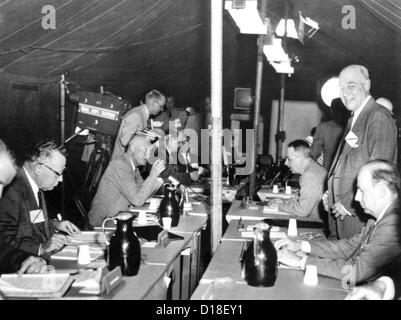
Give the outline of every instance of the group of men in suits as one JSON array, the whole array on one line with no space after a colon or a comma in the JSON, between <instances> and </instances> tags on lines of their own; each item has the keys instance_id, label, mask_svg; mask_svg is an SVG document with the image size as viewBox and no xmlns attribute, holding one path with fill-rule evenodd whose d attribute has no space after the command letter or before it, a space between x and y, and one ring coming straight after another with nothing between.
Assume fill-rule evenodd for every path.
<instances>
[{"instance_id":1,"label":"group of men in suits","mask_svg":"<svg viewBox=\"0 0 401 320\"><path fill-rule=\"evenodd\" d=\"M350 65L342 70L339 76L340 97L344 105L351 113L327 176L327 189L322 199L329 218L330 240L305 242L279 241L276 245L278 249L286 248L279 251L279 261L284 264L304 268L308 264L316 264L319 274L345 280L347 276L353 285L363 283L377 277L392 265L397 264L401 254L401 244L399 216L399 204L400 178L397 166L397 130L391 111L376 103L370 94L370 82L368 70L362 65Z\"/></svg>"},{"instance_id":2,"label":"group of men in suits","mask_svg":"<svg viewBox=\"0 0 401 320\"><path fill-rule=\"evenodd\" d=\"M61 249L67 241L66 235L75 235L81 232L74 224L67 220L49 218L43 191L52 190L62 179L62 174L66 164L65 150L51 141L45 141L33 145L26 154L26 158L21 168L11 170L8 163L8 178L1 183L9 185L5 189L0 200L0 243L9 247L10 252L24 252L20 255L9 254L13 256L13 264L3 257L0 264L5 267L2 272L15 272L21 261L17 259L17 256L41 257L47 260L51 254ZM12 159L9 153L2 153L8 156L2 156L2 164ZM38 267L29 269L22 269L28 271L44 271ZM33 259L36 266L42 260Z\"/></svg>"}]
</instances>

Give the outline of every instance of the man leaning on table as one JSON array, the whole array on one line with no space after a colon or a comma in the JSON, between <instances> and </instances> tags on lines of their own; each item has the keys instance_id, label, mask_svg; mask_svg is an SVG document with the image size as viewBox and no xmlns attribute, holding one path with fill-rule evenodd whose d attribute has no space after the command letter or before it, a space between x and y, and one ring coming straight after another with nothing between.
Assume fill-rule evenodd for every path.
<instances>
[{"instance_id":1,"label":"man leaning on table","mask_svg":"<svg viewBox=\"0 0 401 320\"><path fill-rule=\"evenodd\" d=\"M349 239L336 240L332 241L327 240L301 241L279 240L275 245L278 250L278 261L292 267L300 267L304 269L308 264L316 265L319 274L338 279L348 279L353 283L360 283L371 279L380 275L388 269L393 268L401 253L400 233L399 202L398 194L400 190L401 181L399 172L396 166L384 160L373 160L362 166L357 179L357 192L355 198L361 205L365 212L372 217L360 233Z\"/></svg>"},{"instance_id":2,"label":"man leaning on table","mask_svg":"<svg viewBox=\"0 0 401 320\"><path fill-rule=\"evenodd\" d=\"M298 197L285 200L279 199L274 199L269 201L269 205L278 205L278 209L281 211L288 212L301 217L308 217L308 219L321 222L323 221L319 208L320 201L324 191L324 183L327 173L325 169L314 161L311 157L311 150L307 142L303 140L295 140L288 144L286 164L294 174L300 174L299 185L300 183L300 193Z\"/></svg>"},{"instance_id":3,"label":"man leaning on table","mask_svg":"<svg viewBox=\"0 0 401 320\"><path fill-rule=\"evenodd\" d=\"M67 220L61 221L53 220L49 219L43 191L48 191L53 189L58 183L62 181L62 173L65 167L66 161L64 150L51 141L44 141L34 145L28 150L23 167L19 169L15 178L5 191L3 197L0 201L0 236L7 243L31 254L48 257L51 254L61 249L66 242L66 235L54 232L57 230L70 235L75 235L81 232L74 224Z\"/></svg>"},{"instance_id":4,"label":"man leaning on table","mask_svg":"<svg viewBox=\"0 0 401 320\"><path fill-rule=\"evenodd\" d=\"M33 256L28 253L23 251L3 242L0 236L0 274L5 273L11 273L15 272L22 273L42 273L46 271L46 261L39 257ZM14 158L5 143L0 138L0 198L1 200L3 189L14 179L17 169Z\"/></svg>"},{"instance_id":5,"label":"man leaning on table","mask_svg":"<svg viewBox=\"0 0 401 320\"><path fill-rule=\"evenodd\" d=\"M89 222L94 227L101 226L105 217L117 215L119 211L125 211L130 209L130 207L142 206L149 197L162 186L163 180L159 177L161 172L165 170L165 162L159 159L155 161L147 178L144 181L137 166L145 166L150 156L151 144L145 137L136 134L131 140L127 151L123 156L110 162L101 180L95 196L92 202L89 214Z\"/></svg>"}]
</instances>

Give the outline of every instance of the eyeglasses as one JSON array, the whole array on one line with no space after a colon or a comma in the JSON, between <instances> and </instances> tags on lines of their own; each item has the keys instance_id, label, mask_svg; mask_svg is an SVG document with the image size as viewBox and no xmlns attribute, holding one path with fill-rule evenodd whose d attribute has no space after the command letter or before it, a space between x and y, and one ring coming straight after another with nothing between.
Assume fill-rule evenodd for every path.
<instances>
[{"instance_id":1,"label":"eyeglasses","mask_svg":"<svg viewBox=\"0 0 401 320\"><path fill-rule=\"evenodd\" d=\"M55 170L43 163L39 162L38 163L39 165L43 165L44 166L58 176L58 177L62 176L64 169L61 173Z\"/></svg>"}]
</instances>

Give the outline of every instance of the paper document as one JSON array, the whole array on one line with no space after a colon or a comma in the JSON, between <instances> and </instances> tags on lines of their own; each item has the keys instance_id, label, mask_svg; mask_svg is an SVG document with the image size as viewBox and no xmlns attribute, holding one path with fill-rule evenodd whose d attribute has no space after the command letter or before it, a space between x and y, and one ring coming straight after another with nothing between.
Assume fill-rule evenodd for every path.
<instances>
[{"instance_id":1,"label":"paper document","mask_svg":"<svg viewBox=\"0 0 401 320\"><path fill-rule=\"evenodd\" d=\"M5 274L0 277L0 290L5 297L35 297L40 298L61 297L66 291L74 279L69 274L53 273L48 274L25 274L20 276L16 274Z\"/></svg>"}]
</instances>

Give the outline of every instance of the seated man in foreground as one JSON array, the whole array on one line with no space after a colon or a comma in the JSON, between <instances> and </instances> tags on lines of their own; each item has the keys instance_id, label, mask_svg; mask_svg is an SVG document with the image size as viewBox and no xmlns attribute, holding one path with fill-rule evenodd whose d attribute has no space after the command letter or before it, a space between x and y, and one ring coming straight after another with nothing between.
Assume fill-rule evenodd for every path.
<instances>
[{"instance_id":1,"label":"seated man in foreground","mask_svg":"<svg viewBox=\"0 0 401 320\"><path fill-rule=\"evenodd\" d=\"M149 197L162 186L163 181L159 176L161 172L165 170L165 162L159 159L155 161L150 172L148 177L144 181L137 166L144 166L149 158L150 148L150 142L144 137L139 135L135 135L130 142L127 152L121 157L110 162L101 180L97 191L91 205L91 209L89 213L89 222L94 227L100 226L106 217L117 215L119 211L126 211L131 207L142 206Z\"/></svg>"},{"instance_id":2,"label":"seated man in foreground","mask_svg":"<svg viewBox=\"0 0 401 320\"><path fill-rule=\"evenodd\" d=\"M300 174L299 185L300 183L300 193L298 197L285 200L279 199L274 199L269 201L269 205L276 206L277 204L280 211L288 212L298 216L310 218L308 219L321 222L323 221L319 209L319 205L324 189L324 183L327 173L325 169L314 161L311 157L311 150L307 142L303 140L295 140L288 144L287 153L287 158L285 163L290 169L293 174Z\"/></svg>"},{"instance_id":3,"label":"seated man in foreground","mask_svg":"<svg viewBox=\"0 0 401 320\"><path fill-rule=\"evenodd\" d=\"M62 181L62 173L65 167L66 161L64 150L51 141L44 141L32 146L27 152L25 161L22 168L18 170L16 177L6 190L3 197L0 201L0 237L7 243L15 247L34 255L43 256L47 256L61 249L67 241L66 235L54 233L56 229L70 235L75 235L81 232L75 225L68 221L59 221L49 219L43 191L48 191L53 189L58 183Z\"/></svg>"},{"instance_id":4,"label":"seated man in foreground","mask_svg":"<svg viewBox=\"0 0 401 320\"><path fill-rule=\"evenodd\" d=\"M361 167L357 180L357 192L355 198L361 205L365 212L373 217L367 224L360 233L348 239L333 241L324 240L304 241L291 241L287 239L279 240L275 245L278 250L278 261L292 267L300 267L304 269L307 264L316 265L319 274L339 279L347 278L351 280L351 285L369 280L380 275L393 265L401 253L399 208L400 175L396 166L384 160L373 160Z\"/></svg>"},{"instance_id":5,"label":"seated man in foreground","mask_svg":"<svg viewBox=\"0 0 401 320\"><path fill-rule=\"evenodd\" d=\"M46 271L46 261L39 257L33 256L8 244L2 242L0 237L0 274L18 272L20 274L25 272L30 273L42 273ZM0 199L4 188L11 182L15 176L17 169L14 158L4 142L0 139Z\"/></svg>"}]
</instances>

